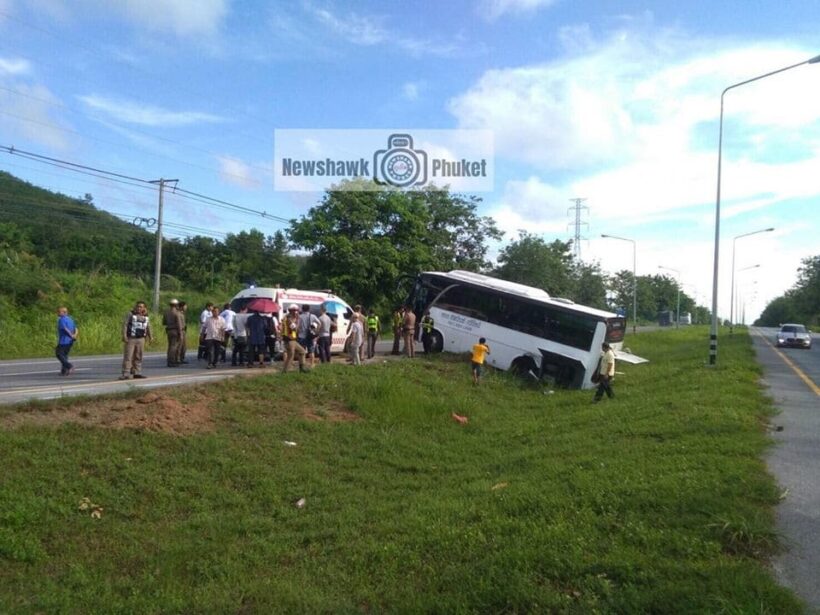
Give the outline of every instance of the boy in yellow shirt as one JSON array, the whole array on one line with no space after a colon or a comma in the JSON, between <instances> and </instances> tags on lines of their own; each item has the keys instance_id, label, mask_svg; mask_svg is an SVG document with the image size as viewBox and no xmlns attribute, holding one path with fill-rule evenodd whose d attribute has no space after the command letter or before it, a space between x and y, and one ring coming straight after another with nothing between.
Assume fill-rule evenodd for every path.
<instances>
[{"instance_id":1,"label":"boy in yellow shirt","mask_svg":"<svg viewBox=\"0 0 820 615\"><path fill-rule=\"evenodd\" d=\"M485 356L491 352L486 342L486 338L481 337L478 343L472 347L472 373L474 385L479 385L482 365L484 364Z\"/></svg>"}]
</instances>

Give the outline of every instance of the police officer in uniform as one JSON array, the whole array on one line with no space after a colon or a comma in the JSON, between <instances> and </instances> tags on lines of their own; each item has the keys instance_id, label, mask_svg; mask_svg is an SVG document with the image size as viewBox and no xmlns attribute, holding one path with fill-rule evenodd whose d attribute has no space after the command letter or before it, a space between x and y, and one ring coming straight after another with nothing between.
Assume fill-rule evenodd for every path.
<instances>
[{"instance_id":1,"label":"police officer in uniform","mask_svg":"<svg viewBox=\"0 0 820 615\"><path fill-rule=\"evenodd\" d=\"M122 337L124 348L121 380L127 380L133 378L139 379L146 378L141 374L143 351L146 341L151 342L152 336L145 302L136 302L134 309L127 314L123 322L122 331Z\"/></svg>"},{"instance_id":2,"label":"police officer in uniform","mask_svg":"<svg viewBox=\"0 0 820 615\"><path fill-rule=\"evenodd\" d=\"M434 326L434 320L427 309L421 319L422 337L422 341L423 349L425 354L430 354L432 350L432 343L433 339L432 334Z\"/></svg>"},{"instance_id":3,"label":"police officer in uniform","mask_svg":"<svg viewBox=\"0 0 820 615\"><path fill-rule=\"evenodd\" d=\"M403 330L403 323L404 319L403 308L399 307L394 312L392 318L392 324L394 337L391 355L400 355L400 341L402 338Z\"/></svg>"},{"instance_id":4,"label":"police officer in uniform","mask_svg":"<svg viewBox=\"0 0 820 615\"><path fill-rule=\"evenodd\" d=\"M299 307L295 304L290 304L287 315L283 318L281 326L281 335L285 346L284 350L285 354L282 372L287 373L291 362L295 356L299 364L300 371L306 372L305 363L306 350L298 343L299 317Z\"/></svg>"},{"instance_id":5,"label":"police officer in uniform","mask_svg":"<svg viewBox=\"0 0 820 615\"><path fill-rule=\"evenodd\" d=\"M372 359L375 355L375 345L378 339L380 332L380 323L379 318L375 313L373 309L370 309L366 320L367 332L367 358Z\"/></svg>"}]
</instances>

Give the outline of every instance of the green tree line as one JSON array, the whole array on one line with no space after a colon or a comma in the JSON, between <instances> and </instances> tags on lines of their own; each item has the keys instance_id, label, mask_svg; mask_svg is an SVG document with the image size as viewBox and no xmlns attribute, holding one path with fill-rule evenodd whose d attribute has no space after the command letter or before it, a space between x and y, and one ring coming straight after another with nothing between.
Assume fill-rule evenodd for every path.
<instances>
[{"instance_id":1,"label":"green tree line","mask_svg":"<svg viewBox=\"0 0 820 615\"><path fill-rule=\"evenodd\" d=\"M763 326L778 326L782 323L790 322L795 323L802 323L813 326L820 326L820 254L802 260L801 266L798 270L798 278L794 286L783 295L776 298L769 302L754 325Z\"/></svg>"},{"instance_id":2,"label":"green tree line","mask_svg":"<svg viewBox=\"0 0 820 615\"><path fill-rule=\"evenodd\" d=\"M406 191L366 185L359 180L343 182L325 193L319 202L300 218L292 220L286 230L267 235L256 229L228 235L223 241L199 235L163 242L163 290L195 292L226 300L249 282L255 285L331 289L349 300L386 313L406 296L408 281L420 271L467 269L542 288L552 295L603 309L623 309L631 321L633 274L624 270L609 277L597 263L581 262L573 256L570 241L551 241L523 231L500 250L494 263L490 257L492 246L499 246L503 235L492 219L477 214L481 199L437 189ZM154 266L155 234L95 208L91 194L78 199L44 190L0 171L0 257L16 264L0 273L0 290L10 303L21 305L47 299L59 284L50 271L129 275L140 279L140 288L149 288ZM666 276L638 276L638 321L654 321L659 311L676 309L678 292L676 281ZM681 291L681 312L692 312L694 322L708 322L708 313Z\"/></svg>"}]
</instances>

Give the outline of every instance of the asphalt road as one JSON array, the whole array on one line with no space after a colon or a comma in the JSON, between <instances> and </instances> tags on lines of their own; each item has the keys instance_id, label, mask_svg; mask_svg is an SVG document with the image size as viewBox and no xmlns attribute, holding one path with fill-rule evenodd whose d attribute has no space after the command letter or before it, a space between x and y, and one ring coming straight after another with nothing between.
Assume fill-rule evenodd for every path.
<instances>
[{"instance_id":1,"label":"asphalt road","mask_svg":"<svg viewBox=\"0 0 820 615\"><path fill-rule=\"evenodd\" d=\"M757 357L764 370L763 382L781 413L771 420L776 429L771 432L775 443L767 457L768 466L786 496L776 510L777 531L784 537L788 551L774 559L773 566L776 577L781 584L792 589L814 609L820 609L820 336L813 335L812 350L773 347L777 328L752 328L751 332Z\"/></svg>"},{"instance_id":2,"label":"asphalt road","mask_svg":"<svg viewBox=\"0 0 820 615\"><path fill-rule=\"evenodd\" d=\"M145 353L142 372L147 378L140 380L120 381L122 355L114 355L69 357L76 370L71 376L60 377L60 364L55 358L0 361L0 404L10 404L35 399L43 400L75 395L90 395L126 391L133 388L144 389L185 384L191 384L233 377L246 372L246 368L230 367L230 349L228 349L228 362L213 370L206 370L206 361L196 361L196 350L188 352L189 363L175 368L167 368L165 352ZM390 350L392 342L378 341L377 352L384 353ZM275 370L280 369L281 363L275 363Z\"/></svg>"}]
</instances>

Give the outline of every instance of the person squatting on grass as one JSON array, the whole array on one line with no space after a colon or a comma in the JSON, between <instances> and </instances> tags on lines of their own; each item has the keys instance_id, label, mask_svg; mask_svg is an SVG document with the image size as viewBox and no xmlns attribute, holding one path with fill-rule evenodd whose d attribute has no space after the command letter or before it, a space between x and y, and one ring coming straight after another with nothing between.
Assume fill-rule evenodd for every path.
<instances>
[{"instance_id":1,"label":"person squatting on grass","mask_svg":"<svg viewBox=\"0 0 820 615\"><path fill-rule=\"evenodd\" d=\"M609 398L614 398L614 393L611 387L611 383L615 373L615 357L614 352L608 343L604 342L602 345L602 353L600 361L600 366L598 376L598 386L593 402L600 402L605 392Z\"/></svg>"},{"instance_id":2,"label":"person squatting on grass","mask_svg":"<svg viewBox=\"0 0 820 615\"><path fill-rule=\"evenodd\" d=\"M122 327L122 340L124 345L121 381L133 378L139 379L146 378L141 373L144 347L146 343L150 343L153 338L145 302L139 300L125 318Z\"/></svg>"},{"instance_id":3,"label":"person squatting on grass","mask_svg":"<svg viewBox=\"0 0 820 615\"><path fill-rule=\"evenodd\" d=\"M486 338L481 337L478 343L472 347L472 357L471 362L473 382L476 386L480 384L480 379L483 365L487 354L491 354L489 347L486 343Z\"/></svg>"},{"instance_id":4,"label":"person squatting on grass","mask_svg":"<svg viewBox=\"0 0 820 615\"><path fill-rule=\"evenodd\" d=\"M70 375L74 370L73 364L70 363L68 357L73 345L78 335L78 330L72 318L68 315L68 311L66 307L62 306L57 309L58 316L57 325L57 344L55 348L55 352L56 358L61 362L61 370L60 375L65 376Z\"/></svg>"}]
</instances>

